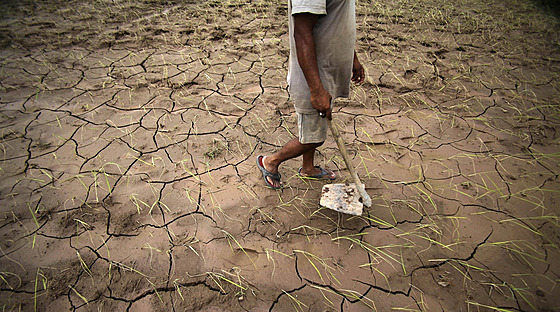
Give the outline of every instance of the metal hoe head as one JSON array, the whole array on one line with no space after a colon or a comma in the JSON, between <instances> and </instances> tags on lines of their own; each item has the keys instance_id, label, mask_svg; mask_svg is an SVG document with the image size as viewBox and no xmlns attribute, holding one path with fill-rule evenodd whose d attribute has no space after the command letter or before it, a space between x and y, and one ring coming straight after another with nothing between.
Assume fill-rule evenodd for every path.
<instances>
[{"instance_id":1,"label":"metal hoe head","mask_svg":"<svg viewBox=\"0 0 560 312\"><path fill-rule=\"evenodd\" d=\"M321 206L343 213L355 215L362 215L363 203L360 201L361 197L355 183L350 184L328 184L323 186L322 191L322 195L320 201Z\"/></svg>"}]
</instances>

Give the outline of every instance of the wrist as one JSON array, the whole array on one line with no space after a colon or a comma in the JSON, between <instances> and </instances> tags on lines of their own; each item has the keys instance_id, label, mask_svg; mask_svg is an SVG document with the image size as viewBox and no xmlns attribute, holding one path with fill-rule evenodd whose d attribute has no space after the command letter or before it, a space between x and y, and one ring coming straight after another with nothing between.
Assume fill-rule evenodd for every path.
<instances>
[{"instance_id":1,"label":"wrist","mask_svg":"<svg viewBox=\"0 0 560 312\"><path fill-rule=\"evenodd\" d=\"M314 88L310 88L310 91L311 97L318 97L323 95L328 92L326 90L322 85L321 85Z\"/></svg>"}]
</instances>

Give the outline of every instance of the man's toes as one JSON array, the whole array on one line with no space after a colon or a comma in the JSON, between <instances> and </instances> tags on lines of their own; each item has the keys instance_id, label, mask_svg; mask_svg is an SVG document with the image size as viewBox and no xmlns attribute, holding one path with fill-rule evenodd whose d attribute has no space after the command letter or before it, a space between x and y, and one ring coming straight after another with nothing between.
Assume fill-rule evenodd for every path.
<instances>
[{"instance_id":1,"label":"man's toes","mask_svg":"<svg viewBox=\"0 0 560 312\"><path fill-rule=\"evenodd\" d=\"M268 183L274 187L279 187L281 186L280 181L278 181L274 179L271 177L267 176L266 178L268 182Z\"/></svg>"}]
</instances>

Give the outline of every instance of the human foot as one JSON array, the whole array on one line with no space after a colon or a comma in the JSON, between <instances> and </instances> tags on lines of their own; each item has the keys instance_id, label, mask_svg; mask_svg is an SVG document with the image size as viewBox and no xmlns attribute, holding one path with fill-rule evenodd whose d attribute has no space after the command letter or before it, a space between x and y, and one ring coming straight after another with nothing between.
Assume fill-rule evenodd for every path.
<instances>
[{"instance_id":1,"label":"human foot","mask_svg":"<svg viewBox=\"0 0 560 312\"><path fill-rule=\"evenodd\" d=\"M268 170L267 169L265 163L265 156L259 155L256 160L257 161L257 165L259 169L262 173L264 181L267 186L273 189L280 189L282 186L281 180L281 176L279 172L274 173Z\"/></svg>"},{"instance_id":2,"label":"human foot","mask_svg":"<svg viewBox=\"0 0 560 312\"><path fill-rule=\"evenodd\" d=\"M304 172L302 168L298 169L298 173L301 177L308 178L324 180L332 180L336 179L336 175L333 171L328 169L324 169L319 166L315 166L313 170L310 172Z\"/></svg>"}]
</instances>

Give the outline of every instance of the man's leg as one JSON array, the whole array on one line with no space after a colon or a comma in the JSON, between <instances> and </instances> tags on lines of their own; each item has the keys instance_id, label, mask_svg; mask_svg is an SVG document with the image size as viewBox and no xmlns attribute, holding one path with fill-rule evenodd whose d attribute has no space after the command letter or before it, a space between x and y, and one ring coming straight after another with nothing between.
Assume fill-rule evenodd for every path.
<instances>
[{"instance_id":1,"label":"man's leg","mask_svg":"<svg viewBox=\"0 0 560 312\"><path fill-rule=\"evenodd\" d=\"M336 176L333 171L321 169L315 166L314 159L316 148L323 144L327 137L327 123L325 118L321 118L317 113L309 114L304 114L298 113L298 119L299 139L302 144L320 142L306 150L302 153L303 159L302 166L299 172L300 175L310 177L319 177L323 178L334 179Z\"/></svg>"},{"instance_id":2,"label":"man's leg","mask_svg":"<svg viewBox=\"0 0 560 312\"><path fill-rule=\"evenodd\" d=\"M280 164L287 160L303 155L303 162L302 173L306 175L312 175L320 173L321 171L314 167L313 161L316 148L322 145L324 143L316 143L304 144L300 143L298 137L291 140L278 151L275 153L262 159L264 168L272 173L278 173L278 168ZM280 181L277 181L269 177L267 177L268 182L275 187L280 187Z\"/></svg>"},{"instance_id":3,"label":"man's leg","mask_svg":"<svg viewBox=\"0 0 560 312\"><path fill-rule=\"evenodd\" d=\"M316 148L317 147L314 148L304 152L302 155L303 156L302 167L300 174L302 174L306 176L312 176L321 173L321 170L317 169L314 164L314 159Z\"/></svg>"},{"instance_id":4,"label":"man's leg","mask_svg":"<svg viewBox=\"0 0 560 312\"><path fill-rule=\"evenodd\" d=\"M285 161L303 155L303 160L302 167L299 173L303 176L316 177L320 176L322 178L334 179L336 176L333 171L317 168L314 164L314 158L317 147L321 146L325 140L327 135L327 127L326 120L318 116L318 114L303 114L297 113L298 120L299 138L294 138L287 143L277 152L269 156L256 158L260 166L264 167L269 173L274 174L278 173L278 166ZM279 188L281 185L280 180L269 175L266 178L267 183L274 188Z\"/></svg>"}]
</instances>

